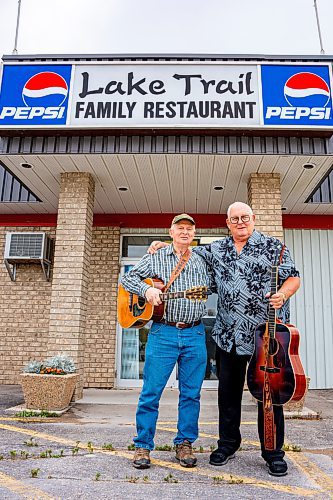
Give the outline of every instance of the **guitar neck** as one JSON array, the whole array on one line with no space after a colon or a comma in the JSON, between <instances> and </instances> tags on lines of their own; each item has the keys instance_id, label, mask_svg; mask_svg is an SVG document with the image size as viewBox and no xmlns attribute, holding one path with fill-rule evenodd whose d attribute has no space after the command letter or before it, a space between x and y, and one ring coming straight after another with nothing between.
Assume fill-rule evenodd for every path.
<instances>
[{"instance_id":1,"label":"guitar neck","mask_svg":"<svg viewBox=\"0 0 333 500\"><path fill-rule=\"evenodd\" d=\"M270 338L274 339L275 338L276 328L276 311L269 303L268 316L268 330ZM277 293L277 284L278 270L278 266L274 266L272 267L271 276L271 290L270 288L271 295Z\"/></svg>"}]
</instances>

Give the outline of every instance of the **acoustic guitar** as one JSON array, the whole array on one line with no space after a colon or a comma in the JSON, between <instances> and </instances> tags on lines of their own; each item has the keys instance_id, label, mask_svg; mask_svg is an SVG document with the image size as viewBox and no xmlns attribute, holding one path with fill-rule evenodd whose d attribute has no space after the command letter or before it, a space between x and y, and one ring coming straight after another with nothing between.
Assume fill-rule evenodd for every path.
<instances>
[{"instance_id":1,"label":"acoustic guitar","mask_svg":"<svg viewBox=\"0 0 333 500\"><path fill-rule=\"evenodd\" d=\"M273 405L282 405L290 401L298 401L304 396L306 389L306 378L298 351L299 349L300 335L298 330L295 326L288 324L284 324L276 319L276 310L269 304L268 321L264 324L258 325L255 332L255 347L254 352L249 363L247 374L247 384L250 392L257 401L263 402L264 392L269 385L271 400ZM277 293L278 266L278 251L275 265L272 266L271 285L271 295Z\"/></svg>"},{"instance_id":2,"label":"acoustic guitar","mask_svg":"<svg viewBox=\"0 0 333 500\"><path fill-rule=\"evenodd\" d=\"M126 291L120 283L118 290L118 321L123 328L142 328L149 320L157 321L161 321L164 315L165 305L166 301L179 298L185 298L194 301L205 301L211 293L207 286L196 286L184 291L162 293L160 297L163 303L157 306L153 306L146 301L146 299L135 294ZM144 282L162 291L165 285L162 280L155 278L146 278Z\"/></svg>"}]
</instances>

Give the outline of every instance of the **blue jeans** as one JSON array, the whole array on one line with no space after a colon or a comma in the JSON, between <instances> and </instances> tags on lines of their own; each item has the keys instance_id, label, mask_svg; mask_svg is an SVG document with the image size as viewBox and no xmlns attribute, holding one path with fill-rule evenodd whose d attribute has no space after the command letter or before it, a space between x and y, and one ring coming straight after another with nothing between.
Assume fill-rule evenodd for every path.
<instances>
[{"instance_id":1,"label":"blue jeans","mask_svg":"<svg viewBox=\"0 0 333 500\"><path fill-rule=\"evenodd\" d=\"M137 435L134 439L135 447L145 448L150 450L154 450L154 439L160 398L172 371L178 361L179 393L177 434L174 440L175 445L187 440L192 443L198 436L198 422L200 407L200 392L205 373L207 360L204 325L200 324L191 328L182 329L154 322L149 333L146 348L146 357L143 375L143 387L140 396L136 416Z\"/></svg>"}]
</instances>

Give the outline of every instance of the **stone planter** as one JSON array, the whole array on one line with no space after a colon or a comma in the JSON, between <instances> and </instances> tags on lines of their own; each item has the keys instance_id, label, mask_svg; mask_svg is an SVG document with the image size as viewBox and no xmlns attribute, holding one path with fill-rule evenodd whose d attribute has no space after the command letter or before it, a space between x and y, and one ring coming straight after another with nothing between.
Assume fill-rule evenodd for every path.
<instances>
[{"instance_id":1,"label":"stone planter","mask_svg":"<svg viewBox=\"0 0 333 500\"><path fill-rule=\"evenodd\" d=\"M60 411L66 409L69 405L74 392L75 386L78 379L78 374L56 375L49 375L29 373L23 373L21 376L21 383L25 401L26 408L34 410Z\"/></svg>"}]
</instances>

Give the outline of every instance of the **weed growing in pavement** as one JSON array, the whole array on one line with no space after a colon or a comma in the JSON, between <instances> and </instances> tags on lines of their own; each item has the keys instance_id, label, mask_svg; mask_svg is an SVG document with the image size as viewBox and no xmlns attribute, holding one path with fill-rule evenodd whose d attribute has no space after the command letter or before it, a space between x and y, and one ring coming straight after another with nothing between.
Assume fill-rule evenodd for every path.
<instances>
[{"instance_id":1,"label":"weed growing in pavement","mask_svg":"<svg viewBox=\"0 0 333 500\"><path fill-rule=\"evenodd\" d=\"M3 460L4 458L4 456L2 455L0 455L0 460Z\"/></svg>"},{"instance_id":2,"label":"weed growing in pavement","mask_svg":"<svg viewBox=\"0 0 333 500\"><path fill-rule=\"evenodd\" d=\"M98 481L100 479L101 475L98 471L95 476L95 480Z\"/></svg>"},{"instance_id":3,"label":"weed growing in pavement","mask_svg":"<svg viewBox=\"0 0 333 500\"><path fill-rule=\"evenodd\" d=\"M146 474L145 476L143 476L142 480L145 482L149 482L149 478Z\"/></svg>"},{"instance_id":4,"label":"weed growing in pavement","mask_svg":"<svg viewBox=\"0 0 333 500\"><path fill-rule=\"evenodd\" d=\"M20 452L21 458L26 459L30 456L29 455L28 452L27 452L23 450Z\"/></svg>"},{"instance_id":5,"label":"weed growing in pavement","mask_svg":"<svg viewBox=\"0 0 333 500\"><path fill-rule=\"evenodd\" d=\"M89 453L93 453L94 450L93 445L91 441L90 440L87 444L87 448L89 452Z\"/></svg>"},{"instance_id":6,"label":"weed growing in pavement","mask_svg":"<svg viewBox=\"0 0 333 500\"><path fill-rule=\"evenodd\" d=\"M15 417L27 418L32 417L39 417L46 418L55 417L59 417L60 415L54 412L49 412L45 410L40 411L42 412L38 412L32 411L22 410L22 411L15 413Z\"/></svg>"},{"instance_id":7,"label":"weed growing in pavement","mask_svg":"<svg viewBox=\"0 0 333 500\"><path fill-rule=\"evenodd\" d=\"M231 475L230 474L230 479L226 481L230 484L240 484L244 482L244 480L240 478L236 478Z\"/></svg>"},{"instance_id":8,"label":"weed growing in pavement","mask_svg":"<svg viewBox=\"0 0 333 500\"><path fill-rule=\"evenodd\" d=\"M72 448L72 454L73 456L78 455L79 449L79 447L80 441L76 441L76 446Z\"/></svg>"},{"instance_id":9,"label":"weed growing in pavement","mask_svg":"<svg viewBox=\"0 0 333 500\"><path fill-rule=\"evenodd\" d=\"M102 449L105 450L113 451L115 449L111 443L105 443L102 445Z\"/></svg>"},{"instance_id":10,"label":"weed growing in pavement","mask_svg":"<svg viewBox=\"0 0 333 500\"><path fill-rule=\"evenodd\" d=\"M64 457L64 453L61 449L59 454L53 454L51 449L48 450L44 450L46 451L40 453L39 457L42 458L62 458Z\"/></svg>"},{"instance_id":11,"label":"weed growing in pavement","mask_svg":"<svg viewBox=\"0 0 333 500\"><path fill-rule=\"evenodd\" d=\"M129 451L135 451L135 446L133 442L132 444L128 445L127 448Z\"/></svg>"},{"instance_id":12,"label":"weed growing in pavement","mask_svg":"<svg viewBox=\"0 0 333 500\"><path fill-rule=\"evenodd\" d=\"M213 483L216 484L214 485L223 483L232 484L240 484L244 482L244 480L239 478L236 478L230 474L229 479L227 477L223 476L214 476L213 479Z\"/></svg>"},{"instance_id":13,"label":"weed growing in pavement","mask_svg":"<svg viewBox=\"0 0 333 500\"><path fill-rule=\"evenodd\" d=\"M23 444L29 447L34 447L38 446L38 443L34 441L34 439L32 436L29 440L25 441L24 442Z\"/></svg>"},{"instance_id":14,"label":"weed growing in pavement","mask_svg":"<svg viewBox=\"0 0 333 500\"><path fill-rule=\"evenodd\" d=\"M17 451L13 450L11 450L10 453L11 460L12 458L13 460L16 459L17 453Z\"/></svg>"},{"instance_id":15,"label":"weed growing in pavement","mask_svg":"<svg viewBox=\"0 0 333 500\"><path fill-rule=\"evenodd\" d=\"M217 445L213 444L211 445L210 446L210 451L213 452L215 450L216 446Z\"/></svg>"},{"instance_id":16,"label":"weed growing in pavement","mask_svg":"<svg viewBox=\"0 0 333 500\"><path fill-rule=\"evenodd\" d=\"M39 468L35 469L31 469L31 477L33 478L37 478L40 470Z\"/></svg>"},{"instance_id":17,"label":"weed growing in pavement","mask_svg":"<svg viewBox=\"0 0 333 500\"><path fill-rule=\"evenodd\" d=\"M178 479L174 478L172 474L170 473L165 477L164 477L163 481L170 483L178 483Z\"/></svg>"},{"instance_id":18,"label":"weed growing in pavement","mask_svg":"<svg viewBox=\"0 0 333 500\"><path fill-rule=\"evenodd\" d=\"M282 448L284 451L301 452L302 450L301 446L289 444L284 444Z\"/></svg>"},{"instance_id":19,"label":"weed growing in pavement","mask_svg":"<svg viewBox=\"0 0 333 500\"><path fill-rule=\"evenodd\" d=\"M170 445L166 445L168 444L164 445L156 446L155 449L157 451L170 451L174 448Z\"/></svg>"},{"instance_id":20,"label":"weed growing in pavement","mask_svg":"<svg viewBox=\"0 0 333 500\"><path fill-rule=\"evenodd\" d=\"M200 446L198 451L199 453L203 453L204 451L204 450L203 446Z\"/></svg>"},{"instance_id":21,"label":"weed growing in pavement","mask_svg":"<svg viewBox=\"0 0 333 500\"><path fill-rule=\"evenodd\" d=\"M137 483L139 479L139 477L131 476L127 476L127 474L125 478L128 482L133 483Z\"/></svg>"},{"instance_id":22,"label":"weed growing in pavement","mask_svg":"<svg viewBox=\"0 0 333 500\"><path fill-rule=\"evenodd\" d=\"M72 456L74 456L78 455L79 449L77 446L75 447L73 447L71 451L72 451Z\"/></svg>"}]
</instances>

